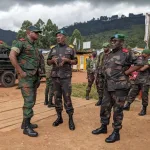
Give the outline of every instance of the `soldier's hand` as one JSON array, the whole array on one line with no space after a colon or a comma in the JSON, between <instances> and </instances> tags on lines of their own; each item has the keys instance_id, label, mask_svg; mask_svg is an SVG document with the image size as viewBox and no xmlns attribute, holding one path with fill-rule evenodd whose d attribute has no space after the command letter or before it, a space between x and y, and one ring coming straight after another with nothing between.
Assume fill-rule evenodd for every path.
<instances>
[{"instance_id":1,"label":"soldier's hand","mask_svg":"<svg viewBox=\"0 0 150 150\"><path fill-rule=\"evenodd\" d=\"M27 73L23 71L22 70L19 74L21 78L25 78L27 75Z\"/></svg>"},{"instance_id":2,"label":"soldier's hand","mask_svg":"<svg viewBox=\"0 0 150 150\"><path fill-rule=\"evenodd\" d=\"M58 67L58 62L57 64L58 58L54 56L53 58L52 56L53 63L57 65Z\"/></svg>"},{"instance_id":3,"label":"soldier's hand","mask_svg":"<svg viewBox=\"0 0 150 150\"><path fill-rule=\"evenodd\" d=\"M60 65L63 66L64 64L64 63L68 62L66 63L71 63L71 60L67 58L63 57L62 57L61 61L62 59L62 61Z\"/></svg>"}]
</instances>

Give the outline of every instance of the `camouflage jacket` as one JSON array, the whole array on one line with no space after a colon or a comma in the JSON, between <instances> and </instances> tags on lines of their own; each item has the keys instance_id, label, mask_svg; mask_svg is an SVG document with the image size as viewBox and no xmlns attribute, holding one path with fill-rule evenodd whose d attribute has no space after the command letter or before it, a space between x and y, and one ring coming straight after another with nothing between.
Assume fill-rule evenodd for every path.
<instances>
[{"instance_id":1,"label":"camouflage jacket","mask_svg":"<svg viewBox=\"0 0 150 150\"><path fill-rule=\"evenodd\" d=\"M45 72L46 78L50 78L51 74L52 66L49 66L47 63L47 59L50 52L45 53L43 54L44 58L45 68Z\"/></svg>"},{"instance_id":2,"label":"camouflage jacket","mask_svg":"<svg viewBox=\"0 0 150 150\"><path fill-rule=\"evenodd\" d=\"M136 57L133 52L129 51L125 49L121 49L117 51L111 51L106 59L104 63L104 67L103 71L104 71L105 84L108 90L108 91L123 90L128 90L130 87L129 76L125 75L124 72L133 64L138 66L142 66L143 64L143 59L140 57Z\"/></svg>"},{"instance_id":3,"label":"camouflage jacket","mask_svg":"<svg viewBox=\"0 0 150 150\"><path fill-rule=\"evenodd\" d=\"M150 68L149 68L144 71L139 71L135 81L135 84L140 84L141 83L146 85L150 85ZM144 58L142 59L144 59L146 64L148 63L148 60Z\"/></svg>"},{"instance_id":4,"label":"camouflage jacket","mask_svg":"<svg viewBox=\"0 0 150 150\"><path fill-rule=\"evenodd\" d=\"M88 73L95 73L96 71L97 58L93 58L95 59L90 59L87 61L86 68Z\"/></svg>"},{"instance_id":5,"label":"camouflage jacket","mask_svg":"<svg viewBox=\"0 0 150 150\"><path fill-rule=\"evenodd\" d=\"M32 76L36 74L37 73L38 73L40 66L40 56L39 52L37 48L35 48L35 43L30 41L27 37L26 39L21 39L14 44L11 49L12 50L16 51L18 54L17 59L19 64L22 69L22 70L26 72L28 76Z\"/></svg>"},{"instance_id":6,"label":"camouflage jacket","mask_svg":"<svg viewBox=\"0 0 150 150\"><path fill-rule=\"evenodd\" d=\"M96 67L97 73L102 74L103 72L104 63L107 58L109 54L110 53L106 54L103 52L98 55Z\"/></svg>"},{"instance_id":7,"label":"camouflage jacket","mask_svg":"<svg viewBox=\"0 0 150 150\"><path fill-rule=\"evenodd\" d=\"M57 57L57 60L58 66L54 64L53 64L51 73L51 77L56 78L56 77L63 78L68 78L72 76L72 68L70 63L66 63L62 66L60 66L60 65L62 61L62 57L64 57L72 60L76 60L77 63L77 60L76 53L72 45L61 45L57 44L57 45L51 47L51 52L49 53L48 60L50 60L54 57Z\"/></svg>"}]
</instances>

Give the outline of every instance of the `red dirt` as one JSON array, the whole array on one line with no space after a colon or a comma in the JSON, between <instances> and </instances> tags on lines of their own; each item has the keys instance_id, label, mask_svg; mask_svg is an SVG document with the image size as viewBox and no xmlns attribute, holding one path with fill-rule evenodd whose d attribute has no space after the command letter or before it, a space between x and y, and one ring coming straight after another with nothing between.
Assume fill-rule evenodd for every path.
<instances>
[{"instance_id":1,"label":"red dirt","mask_svg":"<svg viewBox=\"0 0 150 150\"><path fill-rule=\"evenodd\" d=\"M39 128L35 130L39 132L39 137L35 138L31 138L22 134L22 130L18 127L19 128L6 132L0 132L0 150L59 150L149 150L150 144L150 113L149 109L146 116L142 117L138 116L138 112L140 111L141 106L141 102L135 101L132 106L131 111L124 113L123 129L121 131L121 140L113 144L107 144L104 140L112 131L111 123L108 128L108 134L100 135L92 135L91 132L94 129L100 126L99 113L99 107L95 107L95 100L90 104L75 108L74 118L76 126L76 130L71 132L68 128L68 117L64 110L63 115L64 123L56 128L52 126L53 121L56 119L56 115L53 115L42 120L35 122L39 124ZM14 100L18 100L18 105L22 99L20 94L20 90L16 90L16 87L8 88L4 88L0 87L0 104L4 101L8 101L8 103L12 108L14 104L10 102ZM72 82L74 83L85 82L87 81L86 77L86 73L82 72L74 72ZM44 92L45 84L43 81L38 91L38 97L44 97ZM0 106L0 112L4 109L2 103ZM42 103L41 107L45 107ZM80 105L80 101L75 103L79 103Z\"/></svg>"}]
</instances>

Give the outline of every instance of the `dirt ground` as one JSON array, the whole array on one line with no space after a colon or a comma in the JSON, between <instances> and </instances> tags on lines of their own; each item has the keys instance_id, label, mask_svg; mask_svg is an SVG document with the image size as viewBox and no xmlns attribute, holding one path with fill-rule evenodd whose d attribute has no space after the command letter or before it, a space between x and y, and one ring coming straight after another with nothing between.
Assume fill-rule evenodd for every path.
<instances>
[{"instance_id":1,"label":"dirt ground","mask_svg":"<svg viewBox=\"0 0 150 150\"><path fill-rule=\"evenodd\" d=\"M113 144L109 144L105 143L105 139L112 131L112 125L111 127L112 119L108 129L108 134L100 135L92 135L91 132L94 129L100 126L99 113L100 108L95 106L95 100L93 103L76 108L75 111L74 118L76 126L76 131L70 131L68 127L68 117L64 111L63 113L64 123L57 127L53 127L52 124L56 117L56 115L51 116L47 118L37 122L39 126L39 128L35 130L39 132L39 137L35 138L31 138L22 134L22 130L19 128L6 132L0 132L0 150L60 150L150 150L150 108L148 108L148 112L146 116L142 117L138 116L138 112L140 111L141 105L141 101L135 101L132 106L131 111L124 113L123 129L121 131L121 140ZM20 91L15 89L17 87L8 88L8 89L0 87L0 102L5 101L11 100L20 97ZM82 72L74 72L72 82L75 83L86 82L86 73ZM43 81L38 91L38 96L43 95L45 84ZM3 109L1 105L0 109ZM20 100L18 98L18 103ZM44 105L41 107L45 107Z\"/></svg>"}]
</instances>

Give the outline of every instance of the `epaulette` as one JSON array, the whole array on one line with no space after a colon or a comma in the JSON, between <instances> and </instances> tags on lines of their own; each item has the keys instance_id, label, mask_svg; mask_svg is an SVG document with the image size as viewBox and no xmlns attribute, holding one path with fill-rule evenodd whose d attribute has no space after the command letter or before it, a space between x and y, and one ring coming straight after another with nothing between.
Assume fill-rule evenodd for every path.
<instances>
[{"instance_id":1,"label":"epaulette","mask_svg":"<svg viewBox=\"0 0 150 150\"><path fill-rule=\"evenodd\" d=\"M69 45L70 48L74 49L74 46L73 45Z\"/></svg>"},{"instance_id":2,"label":"epaulette","mask_svg":"<svg viewBox=\"0 0 150 150\"><path fill-rule=\"evenodd\" d=\"M128 53L128 49L123 48L122 51L126 53Z\"/></svg>"},{"instance_id":3,"label":"epaulette","mask_svg":"<svg viewBox=\"0 0 150 150\"><path fill-rule=\"evenodd\" d=\"M50 45L50 49L52 49L57 45L52 45L51 47Z\"/></svg>"},{"instance_id":4,"label":"epaulette","mask_svg":"<svg viewBox=\"0 0 150 150\"><path fill-rule=\"evenodd\" d=\"M23 38L22 38L20 39L18 40L20 41L27 41Z\"/></svg>"}]
</instances>

